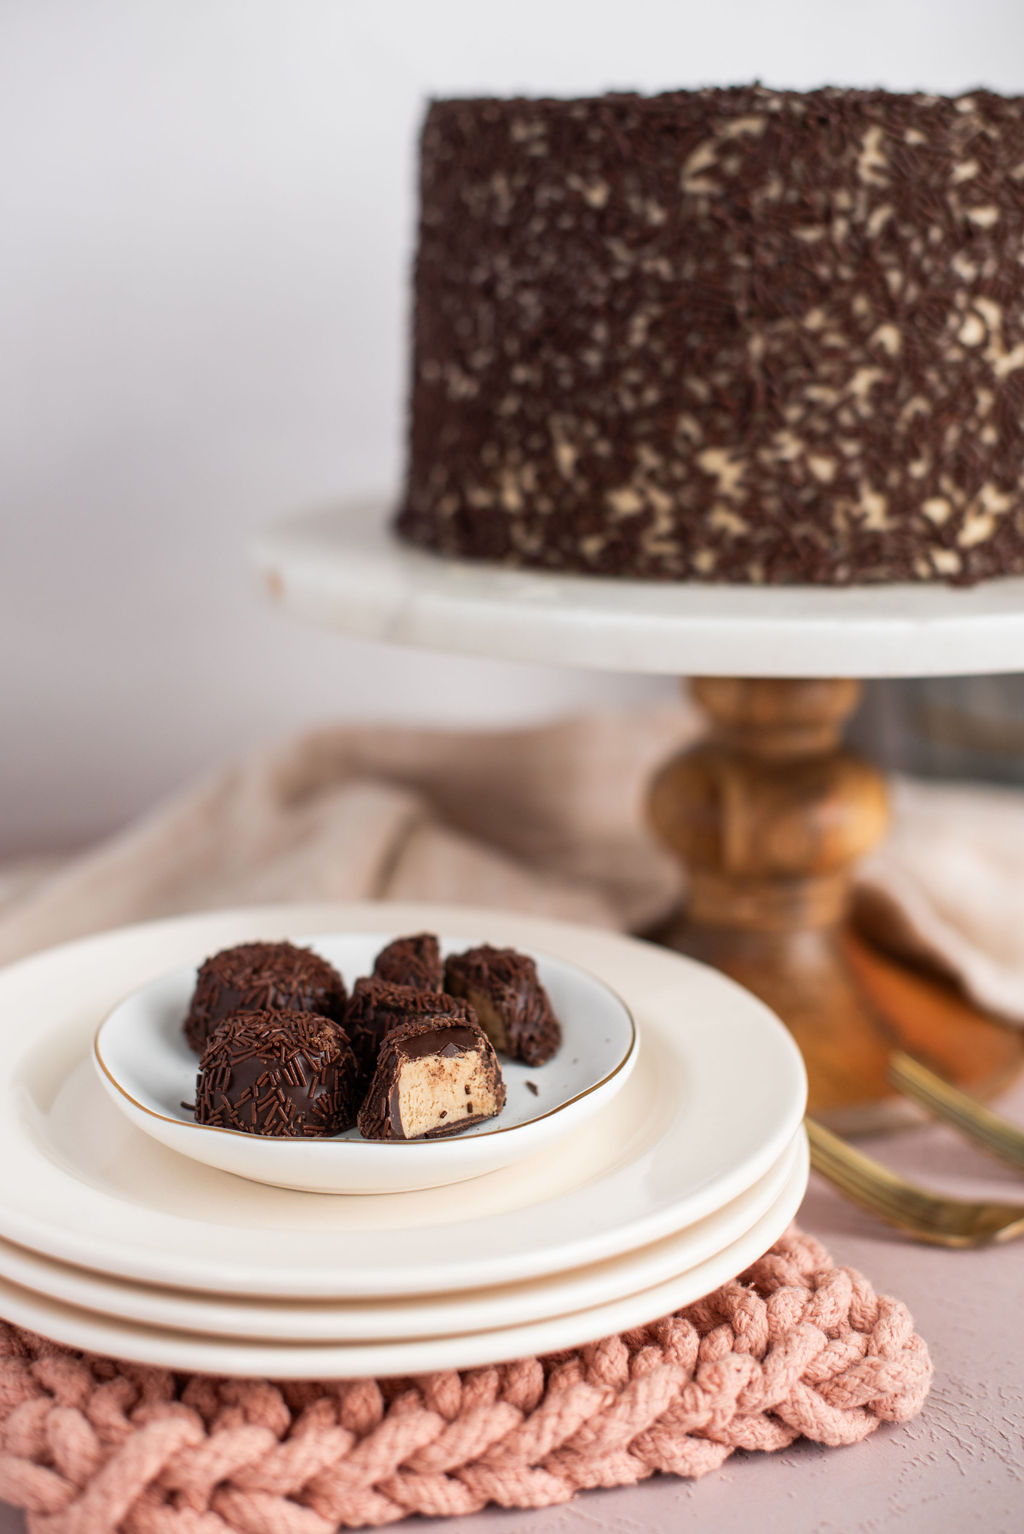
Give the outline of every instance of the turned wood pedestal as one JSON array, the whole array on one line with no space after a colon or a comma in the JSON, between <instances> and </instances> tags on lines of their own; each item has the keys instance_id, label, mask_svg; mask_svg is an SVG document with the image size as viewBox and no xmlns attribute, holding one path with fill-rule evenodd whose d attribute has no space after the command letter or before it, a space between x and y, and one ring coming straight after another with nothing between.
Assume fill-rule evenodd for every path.
<instances>
[{"instance_id":1,"label":"turned wood pedestal","mask_svg":"<svg viewBox=\"0 0 1024 1534\"><path fill-rule=\"evenodd\" d=\"M689 884L686 908L657 937L720 969L754 992L780 1015L799 1042L808 1068L811 1112L847 1132L864 1131L909 1115L908 1106L893 1094L886 1078L888 1053L899 1044L966 1088L988 1097L1009 1081L1023 1062L1021 1035L982 1013L937 976L914 970L857 935L849 923L852 866L884 833L887 817L886 787L877 768L840 746L841 731L860 694L856 680L703 679L690 684L711 720L708 738L665 765L651 786L650 815L657 833L685 862Z\"/></svg>"}]
</instances>

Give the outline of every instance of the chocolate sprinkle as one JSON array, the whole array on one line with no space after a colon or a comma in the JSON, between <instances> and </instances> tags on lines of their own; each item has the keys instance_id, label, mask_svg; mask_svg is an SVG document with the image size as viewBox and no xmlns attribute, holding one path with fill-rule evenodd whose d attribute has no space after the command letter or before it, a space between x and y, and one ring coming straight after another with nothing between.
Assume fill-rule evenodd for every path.
<instances>
[{"instance_id":1,"label":"chocolate sprinkle","mask_svg":"<svg viewBox=\"0 0 1024 1534\"><path fill-rule=\"evenodd\" d=\"M218 1027L201 1056L196 1088L195 1117L200 1124L259 1135L281 1137L330 1137L352 1126L355 1116L355 1061L344 1030L334 1021L312 1014L291 1011L235 1013Z\"/></svg>"},{"instance_id":2,"label":"chocolate sprinkle","mask_svg":"<svg viewBox=\"0 0 1024 1534\"><path fill-rule=\"evenodd\" d=\"M776 91L755 86L577 100L451 100L432 103L423 128L409 468L398 528L403 538L444 555L606 575L742 583L834 583L945 579L959 584L1024 569L1024 101L981 90L956 98L867 90Z\"/></svg>"},{"instance_id":3,"label":"chocolate sprinkle","mask_svg":"<svg viewBox=\"0 0 1024 1534\"><path fill-rule=\"evenodd\" d=\"M187 1040L197 1053L203 1050L212 1032L224 1018L237 1011L282 1010L313 1013L342 1022L347 998L344 983L336 969L318 954L287 942L252 942L226 949L207 959L200 968L184 1027Z\"/></svg>"}]
</instances>

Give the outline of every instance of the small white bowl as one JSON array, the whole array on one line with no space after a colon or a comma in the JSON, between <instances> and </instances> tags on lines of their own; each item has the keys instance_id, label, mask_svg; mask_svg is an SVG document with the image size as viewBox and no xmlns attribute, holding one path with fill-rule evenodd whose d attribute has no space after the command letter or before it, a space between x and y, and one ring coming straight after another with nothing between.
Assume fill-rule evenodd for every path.
<instances>
[{"instance_id":1,"label":"small white bowl","mask_svg":"<svg viewBox=\"0 0 1024 1534\"><path fill-rule=\"evenodd\" d=\"M637 1058L637 1030L626 1004L596 976L564 960L531 951L562 1028L562 1045L550 1062L537 1069L500 1057L508 1099L500 1115L447 1140L367 1141L354 1129L332 1139L269 1138L197 1124L184 1103L193 1101L198 1060L184 1039L183 1023L195 981L195 967L176 969L125 998L100 1026L94 1042L94 1062L101 1081L120 1111L140 1130L191 1159L254 1181L302 1191L354 1194L414 1191L459 1182L513 1164L555 1143L587 1121L625 1085ZM370 973L376 953L398 934L331 934L293 940L322 954L341 972L350 988L357 977ZM442 937L444 954L474 946L475 938Z\"/></svg>"}]
</instances>

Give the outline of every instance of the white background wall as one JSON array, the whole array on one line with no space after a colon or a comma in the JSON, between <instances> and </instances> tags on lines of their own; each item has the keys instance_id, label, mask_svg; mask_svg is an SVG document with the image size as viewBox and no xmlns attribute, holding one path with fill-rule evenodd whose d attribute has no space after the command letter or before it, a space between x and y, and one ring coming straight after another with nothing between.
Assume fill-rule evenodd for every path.
<instances>
[{"instance_id":1,"label":"white background wall","mask_svg":"<svg viewBox=\"0 0 1024 1534\"><path fill-rule=\"evenodd\" d=\"M748 81L804 87L827 82L955 90L980 84L1024 90L1024 7L1019 0L530 0L499 6L484 0L0 0L0 850L66 845L114 825L209 763L318 719L368 716L494 722L547 715L599 699L638 699L672 684L458 660L362 644L288 623L264 605L242 560L248 531L282 511L397 482L400 469L415 132L428 94L594 91Z\"/></svg>"}]
</instances>

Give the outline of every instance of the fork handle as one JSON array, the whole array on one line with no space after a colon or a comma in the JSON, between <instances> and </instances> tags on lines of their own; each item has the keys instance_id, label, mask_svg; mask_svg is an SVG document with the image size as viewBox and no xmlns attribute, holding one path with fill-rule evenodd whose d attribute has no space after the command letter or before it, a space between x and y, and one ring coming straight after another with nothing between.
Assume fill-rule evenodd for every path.
<instances>
[{"instance_id":1,"label":"fork handle","mask_svg":"<svg viewBox=\"0 0 1024 1534\"><path fill-rule=\"evenodd\" d=\"M1018 1169L1024 1168L1024 1133L959 1089L947 1082L920 1062L902 1051L897 1051L890 1057L889 1078L895 1087L987 1153Z\"/></svg>"}]
</instances>

